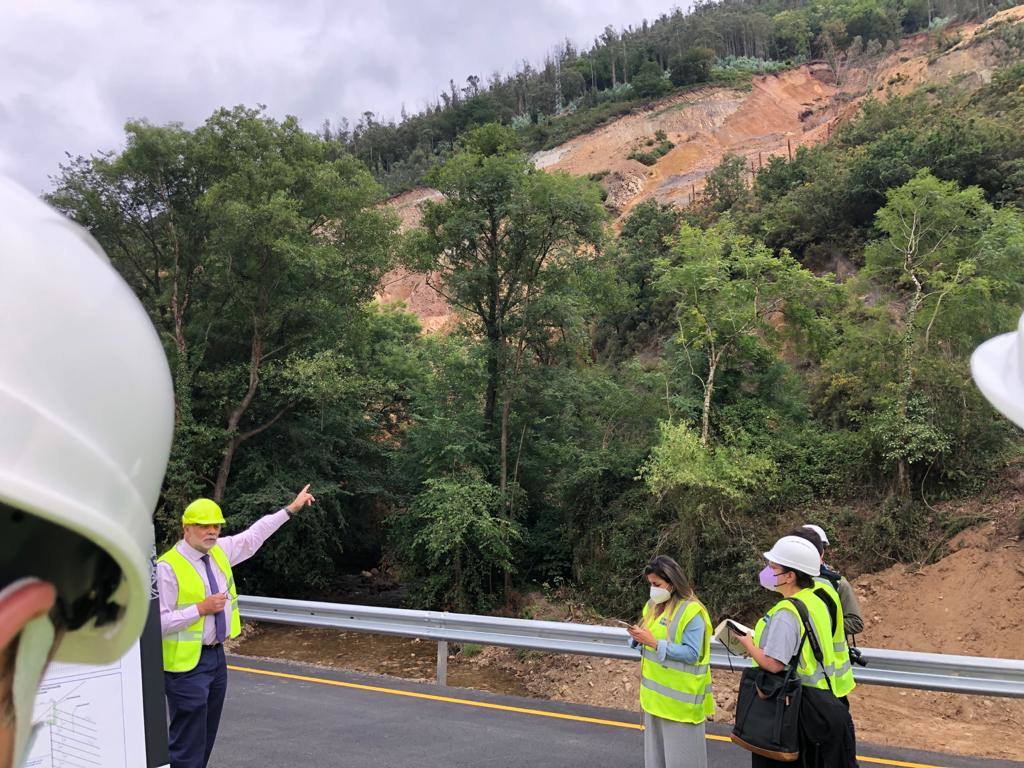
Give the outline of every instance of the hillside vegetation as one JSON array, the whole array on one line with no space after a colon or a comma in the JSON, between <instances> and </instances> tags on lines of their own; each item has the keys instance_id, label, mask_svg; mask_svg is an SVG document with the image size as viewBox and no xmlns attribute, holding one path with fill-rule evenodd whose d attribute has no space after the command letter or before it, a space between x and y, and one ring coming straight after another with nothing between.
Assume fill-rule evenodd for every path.
<instances>
[{"instance_id":1,"label":"hillside vegetation","mask_svg":"<svg viewBox=\"0 0 1024 768\"><path fill-rule=\"evenodd\" d=\"M787 62L775 82L822 81L800 58L822 53L836 83L823 88L822 140L767 154L752 174L741 136L707 156L701 192L683 208L644 187L625 206L609 206L608 174L548 172L530 160L548 119L486 114L454 127L413 175L435 191L412 194L416 211L385 206L385 187L423 144L385 163L383 137L452 117L505 92L494 88L378 132L369 166L360 134L314 133L246 107L219 110L198 128L130 122L125 151L69 161L49 200L89 228L137 293L164 337L176 386L176 440L157 522L165 542L175 535L181 507L199 493L222 500L236 529L279 505L299 483L311 482L320 503L268 543L241 588L292 596L333 595L341 572L384 563L402 577L414 606L479 611L510 605L529 582L564 588L603 610L632 613L638 598L638 572L653 551L668 552L685 564L713 611L741 610L756 601L760 552L790 523L812 519L837 532L840 558L855 552L863 568L936 558L946 540L979 517L950 514L936 499L980 493L1020 456L1020 435L988 406L970 382L967 357L978 342L1014 326L1024 303L1024 36L1016 9L946 38L947 19L915 42L924 62L880 92L863 80L854 103L836 106L854 37L866 56L897 58L899 36L928 25L912 6L861 3L781 9L765 4L715 4L631 31L576 57L594 72L574 115L623 86L600 78L597 56L666 92L679 71L700 79L739 65L729 55ZM415 315L373 300L399 268L432 288L443 333L426 333ZM742 82L679 91L653 110L765 93L764 76L748 68ZM911 79L930 69L985 46L983 76ZM651 170L675 161L688 142L656 128L649 143L624 149L652 154ZM950 6L948 15L985 16L997 9ZM633 49L670 74L632 61ZM537 72L521 81L531 87L547 81Z\"/></svg>"}]
</instances>

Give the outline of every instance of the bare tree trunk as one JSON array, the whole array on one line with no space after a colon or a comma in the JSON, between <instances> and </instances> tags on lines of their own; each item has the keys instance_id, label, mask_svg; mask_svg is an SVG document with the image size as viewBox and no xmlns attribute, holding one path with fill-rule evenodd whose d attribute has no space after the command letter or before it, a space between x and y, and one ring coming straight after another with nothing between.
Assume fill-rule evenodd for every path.
<instances>
[{"instance_id":1,"label":"bare tree trunk","mask_svg":"<svg viewBox=\"0 0 1024 768\"><path fill-rule=\"evenodd\" d=\"M502 410L500 426L500 479L499 488L503 495L507 489L508 467L508 425L511 401L511 397L507 397L503 405Z\"/></svg>"},{"instance_id":2,"label":"bare tree trunk","mask_svg":"<svg viewBox=\"0 0 1024 768\"><path fill-rule=\"evenodd\" d=\"M485 397L484 419L489 433L493 435L495 424L495 415L499 385L500 372L499 359L501 338L496 329L487 328L487 381Z\"/></svg>"},{"instance_id":3,"label":"bare tree trunk","mask_svg":"<svg viewBox=\"0 0 1024 768\"><path fill-rule=\"evenodd\" d=\"M709 357L709 366L708 375L705 383L702 416L701 443L705 448L708 444L709 432L710 410L716 372L721 353L712 347L712 353Z\"/></svg>"},{"instance_id":4,"label":"bare tree trunk","mask_svg":"<svg viewBox=\"0 0 1024 768\"><path fill-rule=\"evenodd\" d=\"M909 396L913 383L913 349L917 315L923 302L923 287L915 271L915 260L918 250L920 234L918 230L919 221L916 214L912 220L908 236L908 241L904 257L904 268L916 288L907 311L902 346L898 409L900 419L906 422ZM907 498L910 493L909 466L902 456L898 461L898 493L901 498Z\"/></svg>"},{"instance_id":5,"label":"bare tree trunk","mask_svg":"<svg viewBox=\"0 0 1024 768\"><path fill-rule=\"evenodd\" d=\"M215 483L213 494L213 500L218 502L222 501L234 455L241 441L240 436L236 434L241 419L253 401L259 384L259 376L263 353L263 342L258 317L254 317L249 370L249 383L245 394L237 406L229 415L227 426L227 430L232 436L225 449Z\"/></svg>"},{"instance_id":6,"label":"bare tree trunk","mask_svg":"<svg viewBox=\"0 0 1024 768\"><path fill-rule=\"evenodd\" d=\"M506 507L506 516L510 521L513 516L513 511L507 495L508 485L508 428L512 397L511 385L506 392L502 409L500 425L500 473L499 488ZM513 382L517 379L520 372L525 349L525 338L520 338L516 350L516 355L512 375ZM507 608L511 608L511 573L506 569L503 575L503 586Z\"/></svg>"},{"instance_id":7,"label":"bare tree trunk","mask_svg":"<svg viewBox=\"0 0 1024 768\"><path fill-rule=\"evenodd\" d=\"M508 424L511 402L511 393L506 396L502 409L500 432L500 489L502 498L506 506L506 516L511 518L511 508L507 497L508 455L507 445L508 441ZM509 569L504 569L503 576L503 590L506 608L511 610L511 574Z\"/></svg>"}]
</instances>

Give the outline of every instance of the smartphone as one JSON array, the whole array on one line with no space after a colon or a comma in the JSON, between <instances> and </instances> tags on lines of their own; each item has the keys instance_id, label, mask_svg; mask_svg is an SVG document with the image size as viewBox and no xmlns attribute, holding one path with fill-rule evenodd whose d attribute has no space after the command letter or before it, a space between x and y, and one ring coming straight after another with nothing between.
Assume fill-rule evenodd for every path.
<instances>
[{"instance_id":1,"label":"smartphone","mask_svg":"<svg viewBox=\"0 0 1024 768\"><path fill-rule=\"evenodd\" d=\"M730 620L727 621L727 625L732 634L739 636L746 636L747 634L738 624Z\"/></svg>"}]
</instances>

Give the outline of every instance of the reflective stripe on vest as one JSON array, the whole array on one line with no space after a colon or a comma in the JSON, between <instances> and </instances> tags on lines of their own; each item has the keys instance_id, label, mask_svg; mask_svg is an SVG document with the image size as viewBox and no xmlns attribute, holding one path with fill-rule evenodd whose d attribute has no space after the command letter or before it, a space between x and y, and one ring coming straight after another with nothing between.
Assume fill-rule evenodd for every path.
<instances>
[{"instance_id":1,"label":"reflective stripe on vest","mask_svg":"<svg viewBox=\"0 0 1024 768\"><path fill-rule=\"evenodd\" d=\"M190 671L197 665L201 654L205 616L200 616L197 621L180 630L162 637L163 666L165 671L174 672ZM206 575L200 574L196 566L179 552L175 546L163 554L158 561L168 563L175 575L178 587L176 607L180 609L202 602L209 594ZM225 576L228 592L232 606L232 613L229 637L236 637L240 632L241 625L237 601L237 593L230 564L224 551L218 546L214 546L209 554Z\"/></svg>"},{"instance_id":2,"label":"reflective stripe on vest","mask_svg":"<svg viewBox=\"0 0 1024 768\"><path fill-rule=\"evenodd\" d=\"M845 631L845 625L841 599L838 593L829 580L820 576L815 578L815 590L820 589L826 593L835 603L837 619L833 636L833 649L835 657L835 669L832 677L833 689L836 696L847 696L855 687L855 683Z\"/></svg>"},{"instance_id":3,"label":"reflective stripe on vest","mask_svg":"<svg viewBox=\"0 0 1024 768\"><path fill-rule=\"evenodd\" d=\"M667 659L663 661L659 661L657 657L657 652L643 646L642 653L643 657L653 662L669 668L690 674L697 675L702 675L708 673L710 666L709 664L699 665L694 665Z\"/></svg>"},{"instance_id":4,"label":"reflective stripe on vest","mask_svg":"<svg viewBox=\"0 0 1024 768\"><path fill-rule=\"evenodd\" d=\"M712 696L710 662L710 620L704 607L697 600L690 600L676 605L670 616L666 611L650 622L651 604L646 605L643 612L644 623L656 641L664 640L676 644L681 642L685 628L694 617L700 616L704 623L704 639L696 664L691 664L670 660L658 661L657 652L647 648L642 648L640 702L643 709L652 715L679 722L701 723L714 713L714 701Z\"/></svg>"},{"instance_id":5,"label":"reflective stripe on vest","mask_svg":"<svg viewBox=\"0 0 1024 768\"><path fill-rule=\"evenodd\" d=\"M806 606L813 629L821 647L823 658L823 665L818 665L809 641L803 644L797 668L797 674L803 685L824 690L829 690L829 680L835 677L835 655L833 649L833 643L828 641L831 635L831 626L827 608L811 589L803 589L792 596ZM765 628L775 614L781 610L789 611L796 619L802 641L804 633L803 623L796 607L787 600L781 600L767 612L765 617L759 620L755 628L754 641L760 648L760 641ZM779 661L788 663L788 659Z\"/></svg>"},{"instance_id":6,"label":"reflective stripe on vest","mask_svg":"<svg viewBox=\"0 0 1024 768\"><path fill-rule=\"evenodd\" d=\"M702 692L694 694L684 693L644 677L641 680L642 687L656 692L661 695L688 705L703 705L708 696L712 694L712 688L709 683Z\"/></svg>"}]
</instances>

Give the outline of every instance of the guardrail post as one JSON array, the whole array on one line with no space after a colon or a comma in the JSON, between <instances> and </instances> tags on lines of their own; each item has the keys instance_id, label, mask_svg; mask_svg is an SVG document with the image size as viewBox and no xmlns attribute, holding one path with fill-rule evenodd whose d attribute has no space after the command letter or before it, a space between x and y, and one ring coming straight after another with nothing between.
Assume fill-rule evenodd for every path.
<instances>
[{"instance_id":1,"label":"guardrail post","mask_svg":"<svg viewBox=\"0 0 1024 768\"><path fill-rule=\"evenodd\" d=\"M448 645L447 641L441 640L437 642L436 683L441 686L446 686L447 684Z\"/></svg>"}]
</instances>

